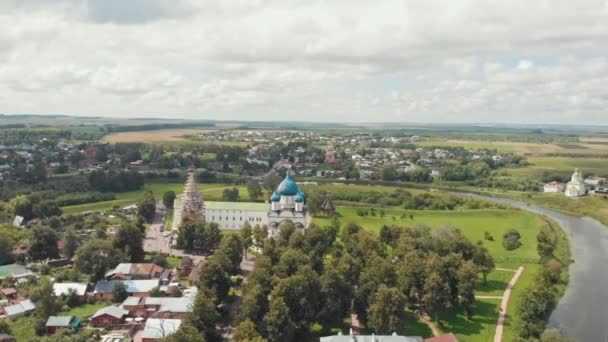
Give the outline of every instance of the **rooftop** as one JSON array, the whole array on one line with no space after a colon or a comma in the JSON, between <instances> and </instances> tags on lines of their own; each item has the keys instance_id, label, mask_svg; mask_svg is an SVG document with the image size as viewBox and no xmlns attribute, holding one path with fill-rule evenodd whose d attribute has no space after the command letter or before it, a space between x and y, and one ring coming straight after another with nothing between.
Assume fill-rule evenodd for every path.
<instances>
[{"instance_id":1,"label":"rooftop","mask_svg":"<svg viewBox=\"0 0 608 342\"><path fill-rule=\"evenodd\" d=\"M73 289L79 297L80 296L84 296L86 293L87 288L87 284L79 283L57 283L53 284L53 290L55 295L57 296L64 295L68 295L70 290Z\"/></svg>"},{"instance_id":2,"label":"rooftop","mask_svg":"<svg viewBox=\"0 0 608 342\"><path fill-rule=\"evenodd\" d=\"M205 201L205 209L224 210L229 210L252 211L268 211L269 205L265 203L243 202L227 202L209 201Z\"/></svg>"}]
</instances>

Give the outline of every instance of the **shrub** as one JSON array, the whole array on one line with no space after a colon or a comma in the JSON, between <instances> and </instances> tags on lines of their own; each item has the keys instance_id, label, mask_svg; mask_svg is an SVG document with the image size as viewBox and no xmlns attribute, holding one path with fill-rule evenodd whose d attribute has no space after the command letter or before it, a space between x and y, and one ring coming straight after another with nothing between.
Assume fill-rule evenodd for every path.
<instances>
[{"instance_id":1,"label":"shrub","mask_svg":"<svg viewBox=\"0 0 608 342\"><path fill-rule=\"evenodd\" d=\"M484 239L490 241L494 241L494 237L492 236L490 232L486 231L485 233L484 231Z\"/></svg>"},{"instance_id":2,"label":"shrub","mask_svg":"<svg viewBox=\"0 0 608 342\"><path fill-rule=\"evenodd\" d=\"M520 239L521 237L520 233L516 230L515 229L511 229L503 235L503 245L505 249L510 250L514 250L520 247L521 245Z\"/></svg>"}]
</instances>

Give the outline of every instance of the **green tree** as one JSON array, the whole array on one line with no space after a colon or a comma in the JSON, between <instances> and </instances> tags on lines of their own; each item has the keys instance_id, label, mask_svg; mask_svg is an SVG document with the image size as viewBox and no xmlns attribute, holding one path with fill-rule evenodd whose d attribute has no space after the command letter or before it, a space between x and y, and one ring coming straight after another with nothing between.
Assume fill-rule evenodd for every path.
<instances>
[{"instance_id":1,"label":"green tree","mask_svg":"<svg viewBox=\"0 0 608 342\"><path fill-rule=\"evenodd\" d=\"M267 238L268 231L266 226L255 225L254 229L253 230L253 240L254 246L258 249L262 249Z\"/></svg>"},{"instance_id":2,"label":"green tree","mask_svg":"<svg viewBox=\"0 0 608 342\"><path fill-rule=\"evenodd\" d=\"M369 326L378 334L384 334L388 335L394 332L399 332L402 328L404 324L404 310L406 303L406 297L396 288L390 288L384 285L381 285L371 298L369 310Z\"/></svg>"},{"instance_id":3,"label":"green tree","mask_svg":"<svg viewBox=\"0 0 608 342\"><path fill-rule=\"evenodd\" d=\"M11 331L10 325L8 324L7 320L0 320L0 334L4 334L11 335L12 332Z\"/></svg>"},{"instance_id":4,"label":"green tree","mask_svg":"<svg viewBox=\"0 0 608 342\"><path fill-rule=\"evenodd\" d=\"M554 240L553 235L547 227L543 226L541 230L537 236L537 249L538 253L541 258L546 258L552 256L555 248L555 244Z\"/></svg>"},{"instance_id":5,"label":"green tree","mask_svg":"<svg viewBox=\"0 0 608 342\"><path fill-rule=\"evenodd\" d=\"M231 266L227 256L223 255L216 255L209 259L209 260L201 272L200 279L201 285L213 291L214 297L218 302L218 304L224 300L227 296L231 285L231 280L228 271Z\"/></svg>"},{"instance_id":6,"label":"green tree","mask_svg":"<svg viewBox=\"0 0 608 342\"><path fill-rule=\"evenodd\" d=\"M90 239L78 248L75 254L74 260L74 264L77 270L80 272L90 275L93 281L97 281L103 278L106 272L127 259L123 252L114 248L112 241L97 239Z\"/></svg>"},{"instance_id":7,"label":"green tree","mask_svg":"<svg viewBox=\"0 0 608 342\"><path fill-rule=\"evenodd\" d=\"M270 304L270 308L268 313L264 318L268 337L271 342L288 342L293 341L293 337L296 329L295 323L291 320L290 311L282 297L276 297L278 298L273 298Z\"/></svg>"},{"instance_id":8,"label":"green tree","mask_svg":"<svg viewBox=\"0 0 608 342\"><path fill-rule=\"evenodd\" d=\"M307 194L306 203L307 206L309 211L313 216L321 212L323 202L323 198L321 194L317 192L314 191Z\"/></svg>"},{"instance_id":9,"label":"green tree","mask_svg":"<svg viewBox=\"0 0 608 342\"><path fill-rule=\"evenodd\" d=\"M245 256L246 259L247 257L247 251L252 247L253 243L253 230L251 226L247 220L243 225L241 229L240 233L243 249Z\"/></svg>"},{"instance_id":10,"label":"green tree","mask_svg":"<svg viewBox=\"0 0 608 342\"><path fill-rule=\"evenodd\" d=\"M238 188L233 188L229 189L224 189L222 195L222 200L227 201L233 202L237 202L239 199L239 192Z\"/></svg>"},{"instance_id":11,"label":"green tree","mask_svg":"<svg viewBox=\"0 0 608 342\"><path fill-rule=\"evenodd\" d=\"M250 320L247 319L241 322L235 329L233 338L235 342L262 342L267 341L257 332L255 324Z\"/></svg>"},{"instance_id":12,"label":"green tree","mask_svg":"<svg viewBox=\"0 0 608 342\"><path fill-rule=\"evenodd\" d=\"M162 340L164 342L206 342L206 339L198 332L196 328L189 324L182 324L179 330L173 334L167 337Z\"/></svg>"},{"instance_id":13,"label":"green tree","mask_svg":"<svg viewBox=\"0 0 608 342\"><path fill-rule=\"evenodd\" d=\"M262 196L262 188L259 182L252 179L252 180L248 181L247 185L248 195L249 193L249 198L254 201L258 199Z\"/></svg>"},{"instance_id":14,"label":"green tree","mask_svg":"<svg viewBox=\"0 0 608 342\"><path fill-rule=\"evenodd\" d=\"M477 276L478 271L477 267L472 261L466 261L458 271L458 291L459 299L460 303L464 306L466 314L470 320L473 315L473 309L475 301L475 291L477 279L478 275Z\"/></svg>"},{"instance_id":15,"label":"green tree","mask_svg":"<svg viewBox=\"0 0 608 342\"><path fill-rule=\"evenodd\" d=\"M482 274L484 283L487 283L487 275L494 270L495 266L494 260L487 248L480 243L478 243L475 250L472 261L478 266L480 271Z\"/></svg>"},{"instance_id":16,"label":"green tree","mask_svg":"<svg viewBox=\"0 0 608 342\"><path fill-rule=\"evenodd\" d=\"M176 199L176 195L174 191L166 191L163 195L163 203L166 208L171 209L173 208L175 197Z\"/></svg>"},{"instance_id":17,"label":"green tree","mask_svg":"<svg viewBox=\"0 0 608 342\"><path fill-rule=\"evenodd\" d=\"M550 285L541 280L530 290L525 292L522 297L519 312L521 318L520 337L528 339L533 338L539 338L545 328L546 322L556 303L555 295Z\"/></svg>"},{"instance_id":18,"label":"green tree","mask_svg":"<svg viewBox=\"0 0 608 342\"><path fill-rule=\"evenodd\" d=\"M397 169L393 166L387 166L382 169L381 174L382 180L387 181L392 181L397 180L399 175Z\"/></svg>"},{"instance_id":19,"label":"green tree","mask_svg":"<svg viewBox=\"0 0 608 342\"><path fill-rule=\"evenodd\" d=\"M398 286L402 292L411 302L421 304L421 301L424 295L424 289L426 277L426 254L420 251L414 250L407 254L402 262L397 267Z\"/></svg>"},{"instance_id":20,"label":"green tree","mask_svg":"<svg viewBox=\"0 0 608 342\"><path fill-rule=\"evenodd\" d=\"M77 235L75 230L73 228L69 228L65 231L63 239L64 245L63 252L64 256L71 259L74 255L78 247L79 241L78 235Z\"/></svg>"},{"instance_id":21,"label":"green tree","mask_svg":"<svg viewBox=\"0 0 608 342\"><path fill-rule=\"evenodd\" d=\"M191 252L194 248L194 244L196 237L197 230L197 226L204 224L201 222L195 222L189 218L185 218L182 222L178 229L177 244L177 248L186 250Z\"/></svg>"},{"instance_id":22,"label":"green tree","mask_svg":"<svg viewBox=\"0 0 608 342\"><path fill-rule=\"evenodd\" d=\"M146 222L151 222L154 218L156 210L156 201L152 192L148 191L144 193L143 199L138 203L138 215L145 218Z\"/></svg>"},{"instance_id":23,"label":"green tree","mask_svg":"<svg viewBox=\"0 0 608 342\"><path fill-rule=\"evenodd\" d=\"M114 247L123 251L129 258L130 262L141 262L144 260L145 254L143 247L143 234L134 224L125 222L118 230L114 239Z\"/></svg>"},{"instance_id":24,"label":"green tree","mask_svg":"<svg viewBox=\"0 0 608 342\"><path fill-rule=\"evenodd\" d=\"M12 239L4 234L0 234L0 265L3 265L8 264L12 262L13 258L12 252L14 247L14 243Z\"/></svg>"},{"instance_id":25,"label":"green tree","mask_svg":"<svg viewBox=\"0 0 608 342\"><path fill-rule=\"evenodd\" d=\"M428 275L425 279L424 290L424 294L422 301L429 313L435 315L435 321L438 321L438 315L446 311L452 307L451 298L451 290L450 285L442 275L443 272L441 262L439 256L433 255L427 262L426 270Z\"/></svg>"},{"instance_id":26,"label":"green tree","mask_svg":"<svg viewBox=\"0 0 608 342\"><path fill-rule=\"evenodd\" d=\"M574 342L574 339L567 337L562 336L559 330L553 329L548 329L543 332L540 339L540 342Z\"/></svg>"},{"instance_id":27,"label":"green tree","mask_svg":"<svg viewBox=\"0 0 608 342\"><path fill-rule=\"evenodd\" d=\"M52 315L54 315L58 310L56 297L53 290L53 286L51 280L46 277L42 277L39 282L39 285L32 290L30 294L30 299L36 303L36 316L42 319L45 319Z\"/></svg>"},{"instance_id":28,"label":"green tree","mask_svg":"<svg viewBox=\"0 0 608 342\"><path fill-rule=\"evenodd\" d=\"M282 298L289 309L289 316L292 322L299 328L307 326L314 321L318 312L320 311L320 283L318 275L308 266L305 266L294 275L281 280L279 284L272 290L271 298Z\"/></svg>"},{"instance_id":29,"label":"green tree","mask_svg":"<svg viewBox=\"0 0 608 342\"><path fill-rule=\"evenodd\" d=\"M508 231L503 235L503 247L507 250L513 250L518 248L522 245L520 241L521 235L517 230L513 229L512 229Z\"/></svg>"},{"instance_id":30,"label":"green tree","mask_svg":"<svg viewBox=\"0 0 608 342\"><path fill-rule=\"evenodd\" d=\"M112 290L112 301L115 303L121 303L128 298L129 295L127 291L127 286L122 282L116 282Z\"/></svg>"},{"instance_id":31,"label":"green tree","mask_svg":"<svg viewBox=\"0 0 608 342\"><path fill-rule=\"evenodd\" d=\"M30 241L30 245L29 254L34 260L39 261L49 259L54 259L59 257L59 250L57 245L58 239L56 232L51 228L44 226L37 226L32 229L32 233Z\"/></svg>"},{"instance_id":32,"label":"green tree","mask_svg":"<svg viewBox=\"0 0 608 342\"><path fill-rule=\"evenodd\" d=\"M329 326L339 325L349 312L350 308L353 291L353 286L346 279L337 266L329 265L328 264L320 278L321 298L322 305L319 314L321 322L327 322Z\"/></svg>"},{"instance_id":33,"label":"green tree","mask_svg":"<svg viewBox=\"0 0 608 342\"><path fill-rule=\"evenodd\" d=\"M369 259L367 264L361 273L358 285L355 293L354 304L354 308L362 321L366 323L367 317L367 310L369 306L369 301L371 297L377 290L381 284L391 287L396 286L396 274L393 266L388 260L376 255L374 255Z\"/></svg>"},{"instance_id":34,"label":"green tree","mask_svg":"<svg viewBox=\"0 0 608 342\"><path fill-rule=\"evenodd\" d=\"M216 304L217 301L212 291L205 286L201 286L195 299L191 315L191 321L198 331L204 334L206 340L212 342L221 340L221 336L217 330L217 325L220 319L220 316Z\"/></svg>"},{"instance_id":35,"label":"green tree","mask_svg":"<svg viewBox=\"0 0 608 342\"><path fill-rule=\"evenodd\" d=\"M9 205L12 209L14 215L22 216L26 220L30 220L33 216L33 204L29 197L24 195L19 195L11 200Z\"/></svg>"}]
</instances>

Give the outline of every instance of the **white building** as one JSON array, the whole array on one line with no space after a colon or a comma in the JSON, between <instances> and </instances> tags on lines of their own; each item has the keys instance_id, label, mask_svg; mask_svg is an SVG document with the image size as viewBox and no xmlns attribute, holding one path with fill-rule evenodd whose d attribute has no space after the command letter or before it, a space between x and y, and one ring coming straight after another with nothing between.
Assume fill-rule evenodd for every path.
<instances>
[{"instance_id":1,"label":"white building","mask_svg":"<svg viewBox=\"0 0 608 342\"><path fill-rule=\"evenodd\" d=\"M218 224L220 229L235 230L240 229L245 222L249 222L252 227L258 224L261 225L267 225L268 221L268 208L269 204L265 203L231 202L219 202L205 201L205 217L208 222L214 222Z\"/></svg>"},{"instance_id":2,"label":"white building","mask_svg":"<svg viewBox=\"0 0 608 342\"><path fill-rule=\"evenodd\" d=\"M295 181L288 172L287 176L279 185L271 197L271 206L268 212L268 234L270 237L274 236L278 233L280 224L285 221L289 221L293 222L297 230L303 232L307 226L307 211L304 205L305 195L298 187Z\"/></svg>"},{"instance_id":3,"label":"white building","mask_svg":"<svg viewBox=\"0 0 608 342\"><path fill-rule=\"evenodd\" d=\"M543 191L546 193L557 193L564 192L566 186L562 183L561 182L551 181L553 182L546 183L544 184Z\"/></svg>"},{"instance_id":4,"label":"white building","mask_svg":"<svg viewBox=\"0 0 608 342\"><path fill-rule=\"evenodd\" d=\"M586 190L582 174L579 169L575 169L575 172L572 174L571 181L567 183L565 193L566 197L578 197L582 196L586 194Z\"/></svg>"}]
</instances>

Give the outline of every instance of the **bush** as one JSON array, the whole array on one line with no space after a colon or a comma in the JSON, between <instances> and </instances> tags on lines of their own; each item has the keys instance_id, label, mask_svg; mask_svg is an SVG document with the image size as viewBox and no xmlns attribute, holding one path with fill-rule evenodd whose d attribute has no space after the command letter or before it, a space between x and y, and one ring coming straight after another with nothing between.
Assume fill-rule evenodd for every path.
<instances>
[{"instance_id":1,"label":"bush","mask_svg":"<svg viewBox=\"0 0 608 342\"><path fill-rule=\"evenodd\" d=\"M520 247L521 245L520 239L521 237L520 233L516 230L515 229L511 229L503 235L503 245L505 249L510 250L514 250Z\"/></svg>"},{"instance_id":2,"label":"bush","mask_svg":"<svg viewBox=\"0 0 608 342\"><path fill-rule=\"evenodd\" d=\"M486 231L485 233L484 231L484 239L490 241L494 241L494 237L492 236L490 232Z\"/></svg>"}]
</instances>

